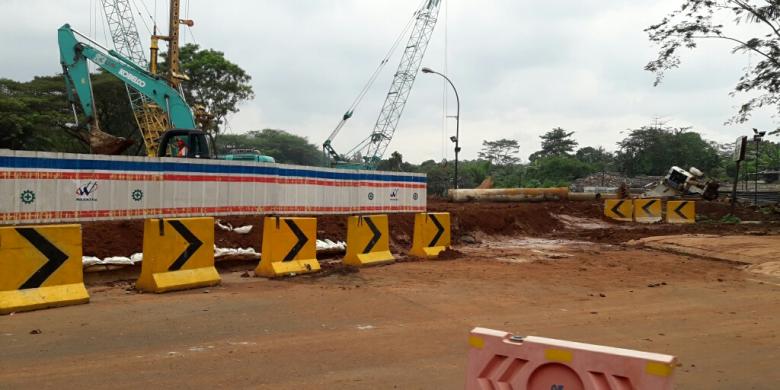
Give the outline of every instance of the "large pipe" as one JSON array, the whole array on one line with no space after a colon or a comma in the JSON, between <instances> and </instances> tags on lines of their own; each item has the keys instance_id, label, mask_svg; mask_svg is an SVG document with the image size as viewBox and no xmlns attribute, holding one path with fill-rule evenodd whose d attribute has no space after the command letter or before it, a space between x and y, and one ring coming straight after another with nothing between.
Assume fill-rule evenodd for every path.
<instances>
[{"instance_id":1,"label":"large pipe","mask_svg":"<svg viewBox=\"0 0 780 390\"><path fill-rule=\"evenodd\" d=\"M501 189L454 189L449 191L448 196L450 201L459 203L472 202L535 202L569 200L595 200L609 198L615 198L616 194L580 193L571 193L567 187L561 188L523 188Z\"/></svg>"},{"instance_id":2,"label":"large pipe","mask_svg":"<svg viewBox=\"0 0 780 390\"><path fill-rule=\"evenodd\" d=\"M514 188L510 189L467 189L449 190L449 199L454 202L488 201L497 202L534 202L564 200L568 199L568 188L550 188L546 189L532 188Z\"/></svg>"}]
</instances>

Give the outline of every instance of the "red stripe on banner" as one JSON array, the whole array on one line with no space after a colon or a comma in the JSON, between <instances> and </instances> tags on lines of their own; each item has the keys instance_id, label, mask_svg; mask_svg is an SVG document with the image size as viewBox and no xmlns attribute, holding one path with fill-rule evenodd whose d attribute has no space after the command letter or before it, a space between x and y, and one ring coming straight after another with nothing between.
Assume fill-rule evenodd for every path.
<instances>
[{"instance_id":1,"label":"red stripe on banner","mask_svg":"<svg viewBox=\"0 0 780 390\"><path fill-rule=\"evenodd\" d=\"M259 183L268 183L298 185L311 185L333 187L357 187L380 188L399 188L422 189L427 187L425 183L365 181L349 181L318 179L294 178L287 178L272 176L202 175L164 174L155 175L143 174L78 172L51 172L29 171L5 171L0 173L0 180L104 180L127 181L149 181L212 182Z\"/></svg>"},{"instance_id":2,"label":"red stripe on banner","mask_svg":"<svg viewBox=\"0 0 780 390\"><path fill-rule=\"evenodd\" d=\"M0 173L0 180L11 180L15 179L26 180L105 180L128 181L159 181L163 180L163 174L157 174L159 175L124 173L106 173L84 172L55 172L33 171L4 171Z\"/></svg>"},{"instance_id":3,"label":"red stripe on banner","mask_svg":"<svg viewBox=\"0 0 780 390\"><path fill-rule=\"evenodd\" d=\"M413 206L384 206L338 207L283 206L224 206L222 207L201 207L113 210L55 211L0 213L0 221L58 220L69 219L111 218L124 217L141 217L145 216L152 217L184 215L182 214L212 215L230 213L288 213L292 212L309 213L338 213L361 212L422 212L426 211L425 207Z\"/></svg>"}]
</instances>

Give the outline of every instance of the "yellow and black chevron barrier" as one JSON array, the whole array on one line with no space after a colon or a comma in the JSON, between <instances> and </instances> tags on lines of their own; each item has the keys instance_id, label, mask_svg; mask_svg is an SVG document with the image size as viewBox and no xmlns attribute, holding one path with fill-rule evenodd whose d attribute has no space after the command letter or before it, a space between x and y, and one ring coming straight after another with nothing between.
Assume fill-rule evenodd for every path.
<instances>
[{"instance_id":1,"label":"yellow and black chevron barrier","mask_svg":"<svg viewBox=\"0 0 780 390\"><path fill-rule=\"evenodd\" d=\"M158 293L216 285L222 281L214 265L214 218L183 218L181 219L147 219L144 226L143 257L141 274L136 283L136 288L140 290Z\"/></svg>"},{"instance_id":2,"label":"yellow and black chevron barrier","mask_svg":"<svg viewBox=\"0 0 780 390\"><path fill-rule=\"evenodd\" d=\"M372 215L370 216L353 216L348 219L347 252L343 262L348 265L361 266L385 264L393 262L395 260L389 248L389 224L387 215Z\"/></svg>"},{"instance_id":3,"label":"yellow and black chevron barrier","mask_svg":"<svg viewBox=\"0 0 780 390\"><path fill-rule=\"evenodd\" d=\"M49 225L51 226L7 227L0 228L0 314L85 303L89 302L89 296L83 282L81 225Z\"/></svg>"},{"instance_id":4,"label":"yellow and black chevron barrier","mask_svg":"<svg viewBox=\"0 0 780 390\"><path fill-rule=\"evenodd\" d=\"M264 221L261 260L255 271L257 276L275 277L320 271L320 265L316 257L316 230L317 222L316 218L265 217Z\"/></svg>"},{"instance_id":5,"label":"yellow and black chevron barrier","mask_svg":"<svg viewBox=\"0 0 780 390\"><path fill-rule=\"evenodd\" d=\"M694 224L696 221L696 210L694 201L668 201L667 206L666 219L668 223L679 224Z\"/></svg>"},{"instance_id":6,"label":"yellow and black chevron barrier","mask_svg":"<svg viewBox=\"0 0 780 390\"><path fill-rule=\"evenodd\" d=\"M634 204L632 200L622 199L607 199L605 202L604 212L606 217L615 220L629 222L633 221L634 208Z\"/></svg>"},{"instance_id":7,"label":"yellow and black chevron barrier","mask_svg":"<svg viewBox=\"0 0 780 390\"><path fill-rule=\"evenodd\" d=\"M415 221L412 247L409 253L413 256L424 258L433 258L438 257L439 253L448 248L451 244L451 226L449 213L421 213L415 215Z\"/></svg>"},{"instance_id":8,"label":"yellow and black chevron barrier","mask_svg":"<svg viewBox=\"0 0 780 390\"><path fill-rule=\"evenodd\" d=\"M647 223L653 223L660 222L663 218L663 214L662 201L658 199L638 199L634 201L634 219L636 222Z\"/></svg>"}]
</instances>

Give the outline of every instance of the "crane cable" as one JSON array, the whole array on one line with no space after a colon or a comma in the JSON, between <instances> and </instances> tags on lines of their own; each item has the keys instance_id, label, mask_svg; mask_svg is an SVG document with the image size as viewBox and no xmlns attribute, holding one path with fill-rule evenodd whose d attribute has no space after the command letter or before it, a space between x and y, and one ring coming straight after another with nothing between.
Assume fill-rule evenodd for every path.
<instances>
[{"instance_id":1,"label":"crane cable","mask_svg":"<svg viewBox=\"0 0 780 390\"><path fill-rule=\"evenodd\" d=\"M336 136L344 125L346 121L350 118L357 107L363 100L379 76L381 72L387 64L413 25L423 4L430 0L423 0L394 42L389 50L367 82L347 110L338 126L336 127L328 138L328 141L332 141Z\"/></svg>"},{"instance_id":2,"label":"crane cable","mask_svg":"<svg viewBox=\"0 0 780 390\"><path fill-rule=\"evenodd\" d=\"M447 145L449 131L448 110L448 90L449 86L447 80L442 80L443 84L442 93L443 114L442 123L442 135L441 140L442 160L446 160L448 157L448 150ZM449 2L444 2L444 49L443 70L444 74L448 74L448 29L449 11L448 6Z\"/></svg>"},{"instance_id":3,"label":"crane cable","mask_svg":"<svg viewBox=\"0 0 780 390\"><path fill-rule=\"evenodd\" d=\"M137 13L149 35L152 35L153 33L146 21L146 17L141 13L141 7L138 7L136 0L131 0L135 9L137 10ZM140 0L141 3L150 21L156 26L156 21L150 12L144 1Z\"/></svg>"},{"instance_id":4,"label":"crane cable","mask_svg":"<svg viewBox=\"0 0 780 390\"><path fill-rule=\"evenodd\" d=\"M407 34L417 16L418 11L416 11L407 23L402 31L398 36L389 50L381 62L364 87L360 92L350 108L351 111L358 106L372 86L385 66L389 61Z\"/></svg>"}]
</instances>

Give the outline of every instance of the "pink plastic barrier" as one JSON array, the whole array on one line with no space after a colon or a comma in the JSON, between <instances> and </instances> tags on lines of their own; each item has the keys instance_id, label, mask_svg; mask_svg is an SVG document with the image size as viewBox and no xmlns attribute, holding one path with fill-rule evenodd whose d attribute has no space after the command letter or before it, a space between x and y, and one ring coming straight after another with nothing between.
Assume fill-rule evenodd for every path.
<instances>
[{"instance_id":1,"label":"pink plastic barrier","mask_svg":"<svg viewBox=\"0 0 780 390\"><path fill-rule=\"evenodd\" d=\"M471 332L469 339L470 348L466 386L467 390L641 390L665 390L673 388L673 375L676 359L672 356L530 336L517 337L505 332L476 327Z\"/></svg>"}]
</instances>

